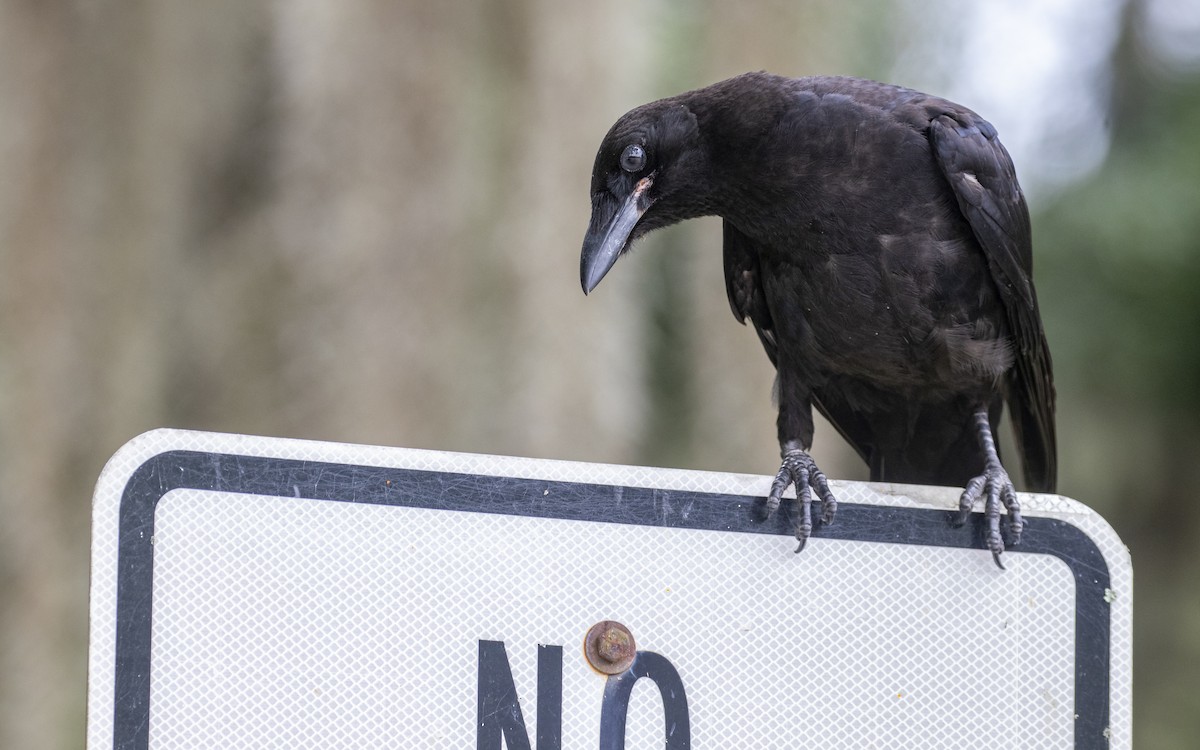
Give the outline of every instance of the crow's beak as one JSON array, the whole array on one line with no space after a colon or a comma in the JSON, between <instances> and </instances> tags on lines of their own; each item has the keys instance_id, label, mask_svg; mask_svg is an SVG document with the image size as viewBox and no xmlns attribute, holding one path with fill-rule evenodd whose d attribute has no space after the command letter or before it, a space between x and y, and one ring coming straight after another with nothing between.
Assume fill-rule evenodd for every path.
<instances>
[{"instance_id":1,"label":"crow's beak","mask_svg":"<svg viewBox=\"0 0 1200 750\"><path fill-rule=\"evenodd\" d=\"M654 201L647 194L655 176L651 174L639 180L634 189L614 210L615 201L601 197L594 199L591 221L583 244L580 263L581 284L585 294L590 293L600 282L629 244L630 236L636 224Z\"/></svg>"}]
</instances>

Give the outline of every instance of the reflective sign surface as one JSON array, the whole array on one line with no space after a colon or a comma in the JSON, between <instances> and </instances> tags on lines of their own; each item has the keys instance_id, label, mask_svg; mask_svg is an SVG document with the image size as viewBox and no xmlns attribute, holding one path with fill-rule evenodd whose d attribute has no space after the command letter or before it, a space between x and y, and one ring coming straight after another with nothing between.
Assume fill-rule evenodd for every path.
<instances>
[{"instance_id":1,"label":"reflective sign surface","mask_svg":"<svg viewBox=\"0 0 1200 750\"><path fill-rule=\"evenodd\" d=\"M796 556L786 514L761 524L753 511L771 478L556 462L158 430L134 440L111 461L96 489L88 743L92 748L274 747L569 748L1014 747L1129 747L1129 613L1131 576L1126 550L1104 522L1079 504L1056 496L1021 496L1029 516L1026 536L999 571L978 544L977 528L952 529L946 520L958 497L954 490L834 482L842 506L837 519ZM605 619L625 625L637 645L632 667L611 677L588 665L584 634Z\"/></svg>"}]
</instances>

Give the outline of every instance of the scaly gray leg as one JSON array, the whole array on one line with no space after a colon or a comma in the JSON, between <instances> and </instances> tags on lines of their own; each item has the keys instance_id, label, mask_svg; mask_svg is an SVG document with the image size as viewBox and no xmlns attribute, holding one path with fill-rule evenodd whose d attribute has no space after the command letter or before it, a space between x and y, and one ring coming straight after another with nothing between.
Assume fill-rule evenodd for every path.
<instances>
[{"instance_id":1,"label":"scaly gray leg","mask_svg":"<svg viewBox=\"0 0 1200 750\"><path fill-rule=\"evenodd\" d=\"M984 511L987 523L986 542L998 567L1005 569L1000 557L1006 548L1001 531L1000 508L1002 503L1007 511L1010 543L1013 547L1019 543L1023 527L1023 523L1014 485L1000 462L986 407L974 413L976 431L985 455L985 466L984 473L971 479L966 486L960 498L959 510L955 517L956 526L965 523L975 504L982 496L985 500Z\"/></svg>"}]
</instances>

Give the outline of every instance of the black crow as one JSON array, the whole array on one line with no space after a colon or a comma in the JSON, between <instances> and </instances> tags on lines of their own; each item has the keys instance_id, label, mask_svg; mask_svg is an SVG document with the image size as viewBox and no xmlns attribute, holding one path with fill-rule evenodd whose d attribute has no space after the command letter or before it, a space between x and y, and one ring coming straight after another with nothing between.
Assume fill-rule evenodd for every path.
<instances>
[{"instance_id":1,"label":"black crow","mask_svg":"<svg viewBox=\"0 0 1200 750\"><path fill-rule=\"evenodd\" d=\"M801 550L812 531L811 494L821 497L823 523L831 522L837 505L825 477L807 452L814 437L814 405L868 463L873 481L965 486L956 520L963 523L977 500L984 498L987 545L1002 568L1001 504L1007 509L1009 544L1017 544L1023 527L1014 486L999 459L993 434L1007 400L1029 490L1055 490L1056 454L1051 361L1033 288L1030 220L1012 163L993 126L964 106L906 88L847 77L790 78L754 72L633 109L614 124L598 149L591 180L592 214L580 257L584 293L591 292L634 240L654 229L706 214L722 217L726 290L736 319L750 320L777 371L778 433L783 460L766 502L767 514L774 513L787 486L795 484L800 510L796 533Z\"/></svg>"}]
</instances>

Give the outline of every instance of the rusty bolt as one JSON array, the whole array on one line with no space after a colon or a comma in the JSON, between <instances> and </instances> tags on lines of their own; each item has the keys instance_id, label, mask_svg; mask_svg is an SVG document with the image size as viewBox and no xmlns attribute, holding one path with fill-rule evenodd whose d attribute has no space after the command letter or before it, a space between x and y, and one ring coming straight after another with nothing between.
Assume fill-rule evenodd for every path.
<instances>
[{"instance_id":1,"label":"rusty bolt","mask_svg":"<svg viewBox=\"0 0 1200 750\"><path fill-rule=\"evenodd\" d=\"M584 645L585 655L590 665L602 674L617 674L628 669L636 655L636 644L632 634L626 626L614 621L606 620L592 626L585 637Z\"/></svg>"},{"instance_id":2,"label":"rusty bolt","mask_svg":"<svg viewBox=\"0 0 1200 750\"><path fill-rule=\"evenodd\" d=\"M598 640L597 651L600 657L609 663L618 663L634 652L632 639L628 631L615 627L609 627L603 631Z\"/></svg>"}]
</instances>

